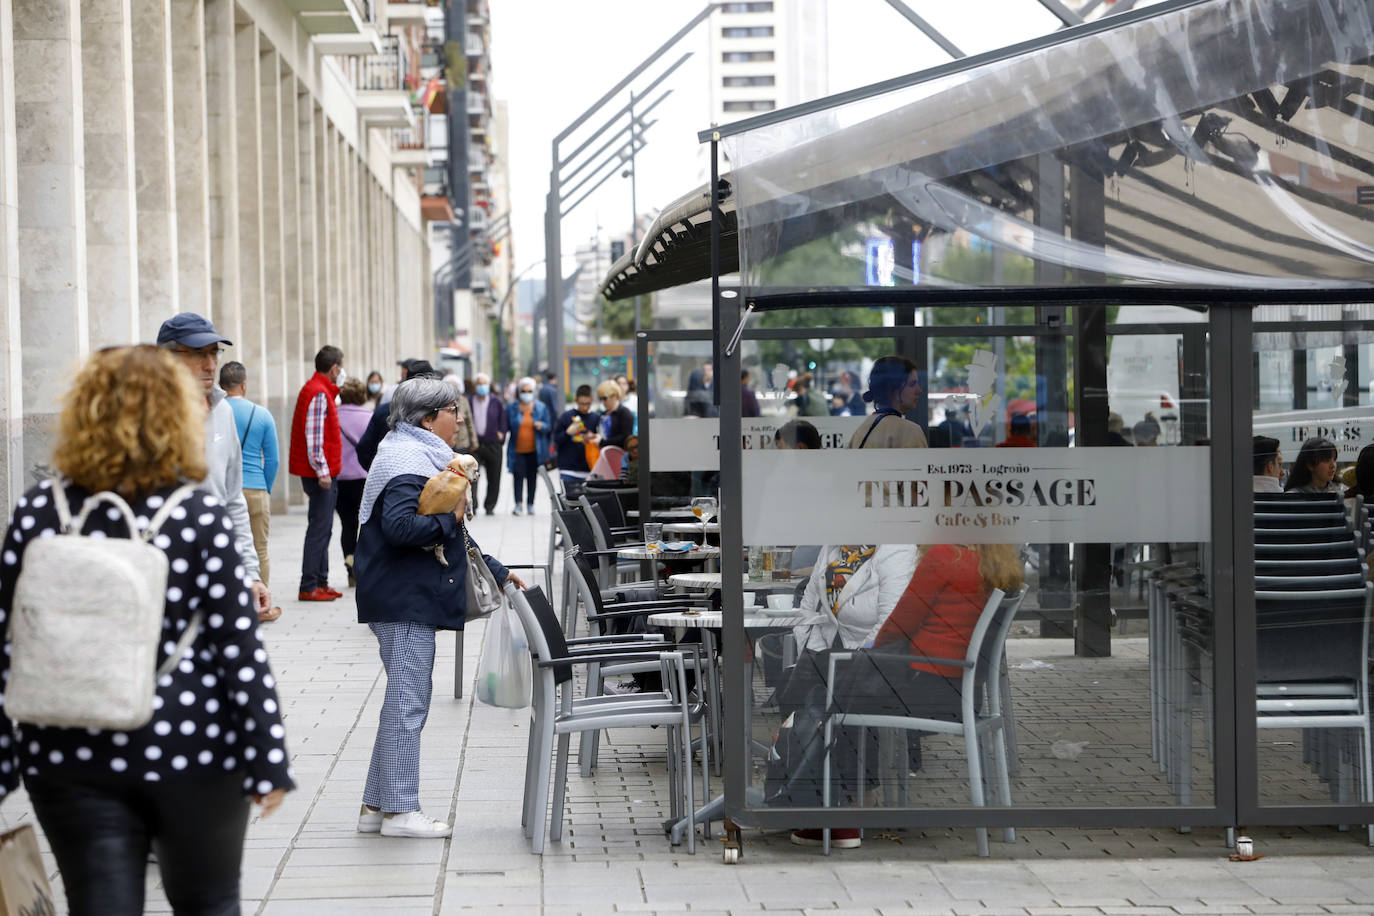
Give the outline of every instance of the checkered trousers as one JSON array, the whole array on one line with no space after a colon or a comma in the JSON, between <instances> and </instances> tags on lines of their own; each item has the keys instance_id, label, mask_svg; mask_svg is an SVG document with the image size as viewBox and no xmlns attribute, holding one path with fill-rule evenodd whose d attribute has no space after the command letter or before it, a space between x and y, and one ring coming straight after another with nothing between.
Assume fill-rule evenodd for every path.
<instances>
[{"instance_id":1,"label":"checkered trousers","mask_svg":"<svg viewBox=\"0 0 1374 916\"><path fill-rule=\"evenodd\" d=\"M415 622L377 622L368 624L378 641L381 659L387 675L387 685L363 797L364 804L387 812L406 812L419 810L418 792L421 732L426 722L432 693L432 673L435 656L435 627Z\"/></svg>"}]
</instances>

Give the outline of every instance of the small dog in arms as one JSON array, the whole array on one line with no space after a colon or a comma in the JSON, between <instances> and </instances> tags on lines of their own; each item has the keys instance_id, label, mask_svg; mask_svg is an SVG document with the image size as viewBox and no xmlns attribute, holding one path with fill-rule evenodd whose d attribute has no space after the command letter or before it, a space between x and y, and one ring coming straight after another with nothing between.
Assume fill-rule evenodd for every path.
<instances>
[{"instance_id":1,"label":"small dog in arms","mask_svg":"<svg viewBox=\"0 0 1374 916\"><path fill-rule=\"evenodd\" d=\"M452 512L464 496L477 481L480 470L477 460L472 455L455 455L446 467L428 480L419 498L418 513L422 515L440 515ZM441 543L428 548L444 568L449 566ZM466 510L466 517L470 520L473 516L473 506L469 500Z\"/></svg>"}]
</instances>

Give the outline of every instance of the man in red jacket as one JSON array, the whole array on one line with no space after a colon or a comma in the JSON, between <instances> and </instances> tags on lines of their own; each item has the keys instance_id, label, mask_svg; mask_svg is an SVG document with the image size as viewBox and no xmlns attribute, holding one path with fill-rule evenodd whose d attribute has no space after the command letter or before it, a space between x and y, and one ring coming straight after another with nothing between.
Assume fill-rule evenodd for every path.
<instances>
[{"instance_id":1,"label":"man in red jacket","mask_svg":"<svg viewBox=\"0 0 1374 916\"><path fill-rule=\"evenodd\" d=\"M315 373L300 390L292 419L289 461L289 473L299 477L308 500L308 519L304 542L299 598L303 601L329 601L342 597L342 593L328 587L328 555L336 497L333 481L342 467L341 438L335 399L344 376L342 350L327 344L315 356Z\"/></svg>"}]
</instances>

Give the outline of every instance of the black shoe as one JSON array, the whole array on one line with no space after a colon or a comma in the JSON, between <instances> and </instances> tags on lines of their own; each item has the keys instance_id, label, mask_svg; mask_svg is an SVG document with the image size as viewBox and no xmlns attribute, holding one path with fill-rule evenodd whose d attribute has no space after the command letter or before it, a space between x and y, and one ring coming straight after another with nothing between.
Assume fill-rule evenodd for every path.
<instances>
[{"instance_id":1,"label":"black shoe","mask_svg":"<svg viewBox=\"0 0 1374 916\"><path fill-rule=\"evenodd\" d=\"M489 508L485 510L485 515L490 516L494 515L494 510Z\"/></svg>"}]
</instances>

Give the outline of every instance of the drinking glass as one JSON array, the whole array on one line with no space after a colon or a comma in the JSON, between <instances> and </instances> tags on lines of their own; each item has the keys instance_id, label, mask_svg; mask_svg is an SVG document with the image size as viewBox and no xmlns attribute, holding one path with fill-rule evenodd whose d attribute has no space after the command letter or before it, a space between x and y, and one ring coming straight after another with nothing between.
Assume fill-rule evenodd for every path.
<instances>
[{"instance_id":1,"label":"drinking glass","mask_svg":"<svg viewBox=\"0 0 1374 916\"><path fill-rule=\"evenodd\" d=\"M660 523L644 523L644 531L646 544L652 545L661 543L663 534L663 525Z\"/></svg>"}]
</instances>

